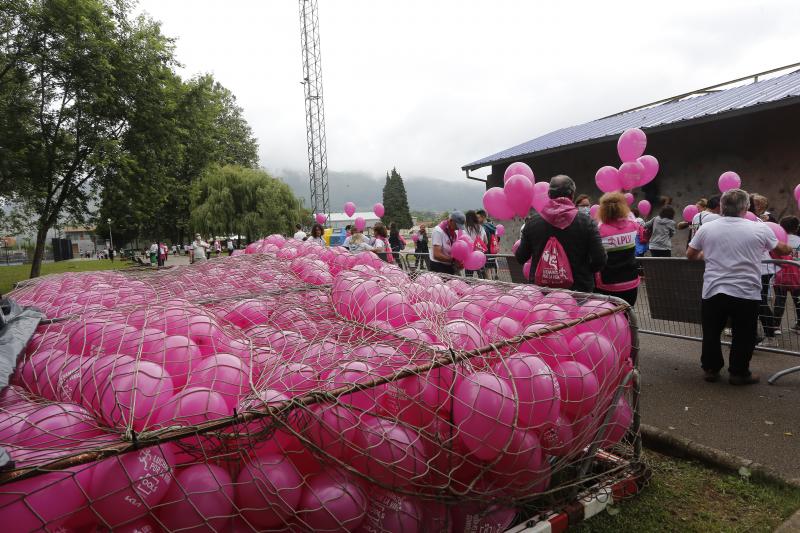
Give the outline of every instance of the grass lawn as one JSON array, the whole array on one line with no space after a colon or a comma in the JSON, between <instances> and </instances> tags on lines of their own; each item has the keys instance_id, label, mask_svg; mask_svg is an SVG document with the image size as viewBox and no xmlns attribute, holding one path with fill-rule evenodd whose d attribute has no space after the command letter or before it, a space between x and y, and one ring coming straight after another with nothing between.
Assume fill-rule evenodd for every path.
<instances>
[{"instance_id":1,"label":"grass lawn","mask_svg":"<svg viewBox=\"0 0 800 533\"><path fill-rule=\"evenodd\" d=\"M698 463L670 458L653 452L647 452L647 459L653 473L650 483L637 497L612 507L611 513L604 511L574 529L581 533L643 532L771 532L800 507L800 489L792 489L752 481L737 475L731 475L707 468Z\"/></svg>"},{"instance_id":2,"label":"grass lawn","mask_svg":"<svg viewBox=\"0 0 800 533\"><path fill-rule=\"evenodd\" d=\"M89 260L72 260L48 263L43 263L41 275L44 275L65 272L75 272L119 269L130 266L130 262L117 260L113 261L105 259L103 260L91 259ZM31 264L24 265L4 266L0 266L0 294L4 294L12 290L15 283L29 278Z\"/></svg>"}]
</instances>

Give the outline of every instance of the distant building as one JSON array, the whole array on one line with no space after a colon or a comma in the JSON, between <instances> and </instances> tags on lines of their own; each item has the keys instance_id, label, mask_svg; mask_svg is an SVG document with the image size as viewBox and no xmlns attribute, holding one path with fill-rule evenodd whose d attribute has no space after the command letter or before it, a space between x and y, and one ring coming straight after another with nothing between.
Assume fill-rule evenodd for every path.
<instances>
[{"instance_id":1,"label":"distant building","mask_svg":"<svg viewBox=\"0 0 800 533\"><path fill-rule=\"evenodd\" d=\"M373 212L357 212L350 218L346 213L340 212L342 213L331 213L326 224L334 230L342 229L348 225L354 225L356 217L363 217L366 223L366 228L371 228L378 222L380 222L380 218L376 216Z\"/></svg>"},{"instance_id":2,"label":"distant building","mask_svg":"<svg viewBox=\"0 0 800 533\"><path fill-rule=\"evenodd\" d=\"M98 242L94 227L82 226L67 226L62 229L63 238L71 240L72 246L73 256L77 257L88 252L92 253L96 251L98 247L105 248L105 240L102 239Z\"/></svg>"}]
</instances>

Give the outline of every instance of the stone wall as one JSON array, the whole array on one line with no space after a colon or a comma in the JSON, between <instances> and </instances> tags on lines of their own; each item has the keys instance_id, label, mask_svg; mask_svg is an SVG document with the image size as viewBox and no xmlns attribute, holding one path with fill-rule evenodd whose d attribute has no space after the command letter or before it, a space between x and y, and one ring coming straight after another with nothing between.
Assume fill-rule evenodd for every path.
<instances>
[{"instance_id":1,"label":"stone wall","mask_svg":"<svg viewBox=\"0 0 800 533\"><path fill-rule=\"evenodd\" d=\"M717 178L726 170L736 171L742 178L742 187L750 192L759 192L770 199L770 208L777 217L799 213L791 191L800 180L800 105L794 105L658 132L649 132L646 152L658 158L661 170L654 181L635 193L637 202L646 197L653 205L656 214L660 195L672 196L678 220L683 207L703 197L718 193ZM567 174L576 181L578 192L589 194L595 204L600 194L594 183L594 173L603 165L620 165L614 140L568 149L523 160L532 168L538 180L546 180L557 174ZM508 236L502 240L502 250L507 253L518 236L522 220L504 222ZM503 173L508 164L494 165L486 187L501 186ZM673 242L674 253L683 254L689 231L680 231Z\"/></svg>"}]
</instances>

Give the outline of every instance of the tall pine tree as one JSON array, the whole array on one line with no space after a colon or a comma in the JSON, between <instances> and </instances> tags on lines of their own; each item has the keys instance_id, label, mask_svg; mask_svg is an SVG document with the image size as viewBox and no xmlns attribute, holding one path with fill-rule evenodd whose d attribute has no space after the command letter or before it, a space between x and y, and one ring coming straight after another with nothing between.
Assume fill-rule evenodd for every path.
<instances>
[{"instance_id":1,"label":"tall pine tree","mask_svg":"<svg viewBox=\"0 0 800 533\"><path fill-rule=\"evenodd\" d=\"M386 177L386 183L383 189L383 203L385 211L382 221L387 225L392 222L396 223L399 229L409 229L413 226L413 222L410 213L405 187L402 178L394 167L391 173L387 172Z\"/></svg>"}]
</instances>

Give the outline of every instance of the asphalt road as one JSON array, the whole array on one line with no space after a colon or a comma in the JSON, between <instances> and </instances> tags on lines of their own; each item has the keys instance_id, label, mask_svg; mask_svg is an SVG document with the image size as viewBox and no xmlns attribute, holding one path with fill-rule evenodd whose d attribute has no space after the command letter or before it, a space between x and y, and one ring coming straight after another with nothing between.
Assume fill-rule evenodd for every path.
<instances>
[{"instance_id":1,"label":"asphalt road","mask_svg":"<svg viewBox=\"0 0 800 533\"><path fill-rule=\"evenodd\" d=\"M640 339L640 368L642 376L642 421L646 423L706 445L764 464L790 478L800 479L800 372L783 377L774 385L766 384L766 378L777 370L800 365L800 357L755 352L750 369L761 376L761 384L736 388L727 383L727 372L723 371L723 379L716 383L705 383L699 364L700 342L641 334ZM723 346L723 353L727 359L727 349Z\"/></svg>"}]
</instances>

